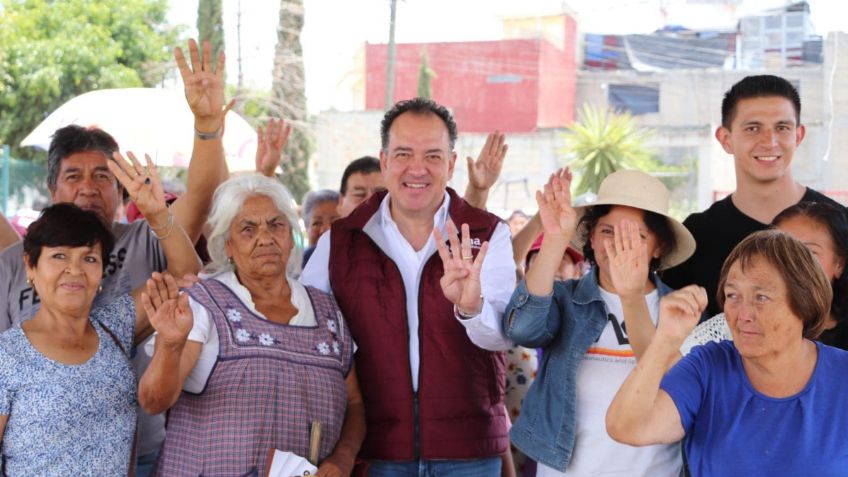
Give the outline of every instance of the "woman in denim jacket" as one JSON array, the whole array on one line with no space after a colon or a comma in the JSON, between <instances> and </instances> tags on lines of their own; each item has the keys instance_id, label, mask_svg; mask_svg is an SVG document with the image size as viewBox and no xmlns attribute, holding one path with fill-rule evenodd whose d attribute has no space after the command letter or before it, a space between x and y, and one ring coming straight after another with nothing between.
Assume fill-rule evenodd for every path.
<instances>
[{"instance_id":1,"label":"woman in denim jacket","mask_svg":"<svg viewBox=\"0 0 848 477\"><path fill-rule=\"evenodd\" d=\"M520 416L510 434L513 444L539 463L537 477L619 475L678 476L681 464L678 444L636 448L614 442L606 433L604 418L610 401L652 338L655 329L660 297L671 291L653 272L681 263L695 251L695 241L683 225L668 215L668 191L661 182L639 171L623 170L609 175L601 185L597 201L586 207L572 207L570 196L571 173L567 169L555 175L536 196L545 236L539 256L513 295L504 315L504 334L520 346L543 348L543 358L537 377L525 399ZM554 281L555 271L568 244L573 242L593 267L581 280Z\"/></svg>"}]
</instances>

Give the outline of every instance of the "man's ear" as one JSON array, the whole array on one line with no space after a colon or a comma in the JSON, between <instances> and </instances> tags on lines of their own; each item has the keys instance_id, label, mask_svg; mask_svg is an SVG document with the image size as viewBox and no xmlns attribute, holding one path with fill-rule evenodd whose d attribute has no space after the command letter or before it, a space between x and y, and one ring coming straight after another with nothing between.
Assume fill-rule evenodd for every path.
<instances>
[{"instance_id":1,"label":"man's ear","mask_svg":"<svg viewBox=\"0 0 848 477\"><path fill-rule=\"evenodd\" d=\"M457 158L457 154L455 151L451 151L451 156L449 162L448 180L452 179L453 171L454 173L455 163Z\"/></svg>"},{"instance_id":2,"label":"man's ear","mask_svg":"<svg viewBox=\"0 0 848 477\"><path fill-rule=\"evenodd\" d=\"M387 152L385 149L381 149L379 155L380 166L381 172L382 173L384 174L387 169L387 160L388 162Z\"/></svg>"},{"instance_id":3,"label":"man's ear","mask_svg":"<svg viewBox=\"0 0 848 477\"><path fill-rule=\"evenodd\" d=\"M727 128L722 125L717 128L715 132L715 137L721 145L725 152L729 154L733 154L732 145L730 139L731 131Z\"/></svg>"},{"instance_id":4,"label":"man's ear","mask_svg":"<svg viewBox=\"0 0 848 477\"><path fill-rule=\"evenodd\" d=\"M800 145L804 138L806 134L806 129L804 125L803 124L799 124L796 128L796 147Z\"/></svg>"}]
</instances>

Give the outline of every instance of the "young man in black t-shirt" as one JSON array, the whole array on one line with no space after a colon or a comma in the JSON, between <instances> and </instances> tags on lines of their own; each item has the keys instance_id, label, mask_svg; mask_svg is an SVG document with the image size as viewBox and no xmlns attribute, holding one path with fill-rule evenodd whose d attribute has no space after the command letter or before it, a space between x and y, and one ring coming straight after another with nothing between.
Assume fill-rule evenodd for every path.
<instances>
[{"instance_id":1,"label":"young man in black t-shirt","mask_svg":"<svg viewBox=\"0 0 848 477\"><path fill-rule=\"evenodd\" d=\"M663 280L674 289L695 283L706 288L709 300L707 315L712 316L720 312L716 299L717 285L722 264L733 248L750 233L767 228L772 219L784 209L802 201L835 202L822 194L800 184L792 178L790 166L795 151L805 136L805 128L800 121L800 98L796 89L785 79L771 75L747 76L734 85L725 95L722 105L722 125L715 131L715 136L726 152L734 157L736 189L731 195L715 203L704 212L691 214L684 223L696 239L697 247L695 254L688 261L663 273Z\"/></svg>"}]
</instances>

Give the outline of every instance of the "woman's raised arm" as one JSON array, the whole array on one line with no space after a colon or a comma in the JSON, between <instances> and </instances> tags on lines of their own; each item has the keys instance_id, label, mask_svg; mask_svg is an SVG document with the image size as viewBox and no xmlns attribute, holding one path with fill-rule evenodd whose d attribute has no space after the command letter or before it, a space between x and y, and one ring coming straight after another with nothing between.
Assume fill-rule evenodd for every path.
<instances>
[{"instance_id":1,"label":"woman's raised arm","mask_svg":"<svg viewBox=\"0 0 848 477\"><path fill-rule=\"evenodd\" d=\"M175 280L171 276L155 273L147 283L147 290L142 295L142 301L151 324L157 333L154 354L150 364L139 382L139 403L144 410L151 414L158 414L170 408L179 398L184 384L189 374L196 364L202 347L201 343L187 340L193 325L193 315L190 307L187 293L180 293Z\"/></svg>"},{"instance_id":2,"label":"woman's raised arm","mask_svg":"<svg viewBox=\"0 0 848 477\"><path fill-rule=\"evenodd\" d=\"M679 412L669 394L660 388L660 382L668 368L669 361L678 359L680 345L697 323L707 301L704 288L692 285L665 296L660 303L660 314L658 328L646 351L615 396L606 415L607 432L616 441L631 445L645 445L673 443L683 438L685 433Z\"/></svg>"},{"instance_id":3,"label":"woman's raised arm","mask_svg":"<svg viewBox=\"0 0 848 477\"><path fill-rule=\"evenodd\" d=\"M181 277L185 275L198 273L201 267L201 262L188 236L179 224L175 222L173 213L167 207L163 188L155 166L149 156L145 155L146 166L142 166L133 154L129 151L128 156L131 162L127 162L120 153L116 151L112 161L108 161L108 167L125 188L147 221L153 233L160 241L168 266L167 271L174 276ZM133 291L136 313L135 340L137 344L152 333L145 309L140 299L143 286Z\"/></svg>"}]
</instances>

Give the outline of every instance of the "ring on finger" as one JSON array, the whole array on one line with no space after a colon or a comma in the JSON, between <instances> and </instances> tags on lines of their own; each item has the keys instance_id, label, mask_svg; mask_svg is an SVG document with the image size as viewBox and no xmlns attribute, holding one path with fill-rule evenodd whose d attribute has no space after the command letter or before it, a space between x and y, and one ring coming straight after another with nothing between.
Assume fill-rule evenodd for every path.
<instances>
[{"instance_id":1,"label":"ring on finger","mask_svg":"<svg viewBox=\"0 0 848 477\"><path fill-rule=\"evenodd\" d=\"M471 254L463 254L462 257L463 260L471 260L473 259L473 255Z\"/></svg>"}]
</instances>

